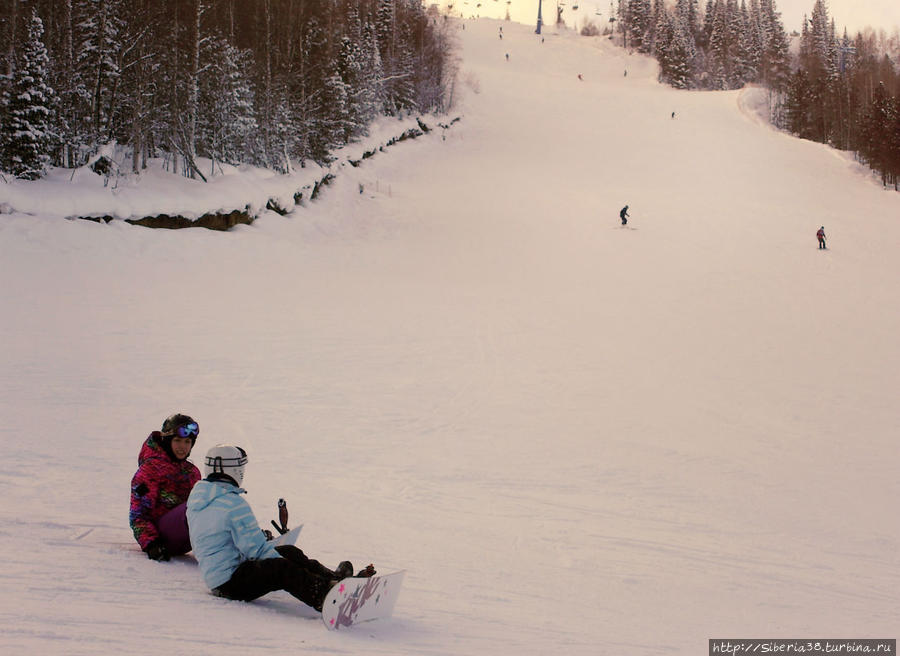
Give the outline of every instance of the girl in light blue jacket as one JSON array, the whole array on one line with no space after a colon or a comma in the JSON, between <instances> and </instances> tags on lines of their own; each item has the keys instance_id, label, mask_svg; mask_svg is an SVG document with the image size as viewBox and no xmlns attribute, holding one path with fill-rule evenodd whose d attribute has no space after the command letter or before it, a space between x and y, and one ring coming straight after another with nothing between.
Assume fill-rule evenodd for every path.
<instances>
[{"instance_id":1,"label":"girl in light blue jacket","mask_svg":"<svg viewBox=\"0 0 900 656\"><path fill-rule=\"evenodd\" d=\"M333 571L307 556L297 547L288 545L276 547L266 539L249 505L241 496L245 491L240 487L247 461L246 453L242 448L230 445L217 445L207 453L204 472L207 477L195 485L187 501L187 517L193 550L206 583L216 594L230 599L250 601L276 590L284 590L317 610L321 610L327 592L338 580L353 575L352 564L345 560ZM371 576L376 572L371 565L358 575Z\"/></svg>"}]
</instances>

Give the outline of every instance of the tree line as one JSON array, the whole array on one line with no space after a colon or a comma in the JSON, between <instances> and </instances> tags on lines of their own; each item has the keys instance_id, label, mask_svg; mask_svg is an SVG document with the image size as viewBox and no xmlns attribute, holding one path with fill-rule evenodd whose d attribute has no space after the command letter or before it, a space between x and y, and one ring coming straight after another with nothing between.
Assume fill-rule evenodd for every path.
<instances>
[{"instance_id":1,"label":"tree line","mask_svg":"<svg viewBox=\"0 0 900 656\"><path fill-rule=\"evenodd\" d=\"M761 83L776 89L785 89L791 68L788 39L773 0L750 0L750 6L743 0L707 0L705 11L701 11L700 0L677 0L671 8L662 0L619 0L618 24L625 46L656 57L660 65L660 79L676 88L721 90L742 88L746 83Z\"/></svg>"},{"instance_id":2,"label":"tree line","mask_svg":"<svg viewBox=\"0 0 900 656\"><path fill-rule=\"evenodd\" d=\"M286 172L298 161L328 162L331 152L362 135L377 116L446 110L455 74L447 24L416 0L0 0L0 103L0 169L31 180L44 174L48 166L76 167L85 164L110 142L129 147L132 171L139 172L152 157L165 157L171 171L202 179L218 165L248 163ZM200 157L211 160L211 171L200 170Z\"/></svg>"},{"instance_id":3,"label":"tree line","mask_svg":"<svg viewBox=\"0 0 900 656\"><path fill-rule=\"evenodd\" d=\"M625 46L656 57L660 66L660 80L680 89L738 89L749 83L761 84L773 92L771 122L795 135L851 151L881 175L883 184L900 188L900 69L892 60L884 39L869 31L851 39L845 31L839 38L824 0L816 1L799 37L799 53L794 57L774 0L713 0L708 0L702 13L699 0L678 0L668 8L663 0L619 0L616 25Z\"/></svg>"},{"instance_id":4,"label":"tree line","mask_svg":"<svg viewBox=\"0 0 900 656\"><path fill-rule=\"evenodd\" d=\"M824 0L816 0L812 13L802 30L797 67L789 81L777 118L778 125L801 137L828 144L840 149L854 151L858 157L881 175L883 184L900 188L900 68L896 65L874 33L858 33L852 40L845 31L837 37L833 19L829 19Z\"/></svg>"}]
</instances>

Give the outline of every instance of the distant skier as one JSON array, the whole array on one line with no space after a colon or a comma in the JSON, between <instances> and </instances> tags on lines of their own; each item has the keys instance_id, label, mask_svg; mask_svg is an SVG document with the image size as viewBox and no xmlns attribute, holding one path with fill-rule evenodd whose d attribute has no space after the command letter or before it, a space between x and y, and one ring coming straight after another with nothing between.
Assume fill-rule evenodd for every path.
<instances>
[{"instance_id":1,"label":"distant skier","mask_svg":"<svg viewBox=\"0 0 900 656\"><path fill-rule=\"evenodd\" d=\"M582 74L579 73L577 76L577 77L579 81L583 81L583 77Z\"/></svg>"},{"instance_id":2,"label":"distant skier","mask_svg":"<svg viewBox=\"0 0 900 656\"><path fill-rule=\"evenodd\" d=\"M826 249L826 238L824 229L824 225L818 229L816 234L818 241L819 245L819 249Z\"/></svg>"},{"instance_id":3,"label":"distant skier","mask_svg":"<svg viewBox=\"0 0 900 656\"><path fill-rule=\"evenodd\" d=\"M622 226L625 226L627 224L628 212L629 207L627 204L620 212L620 219L621 217Z\"/></svg>"}]
</instances>

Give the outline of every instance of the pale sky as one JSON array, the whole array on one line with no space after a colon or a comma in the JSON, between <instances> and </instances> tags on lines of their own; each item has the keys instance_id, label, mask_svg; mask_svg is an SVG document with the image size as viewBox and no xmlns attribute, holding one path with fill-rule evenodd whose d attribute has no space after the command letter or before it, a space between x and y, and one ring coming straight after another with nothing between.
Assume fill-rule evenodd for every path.
<instances>
[{"instance_id":1,"label":"pale sky","mask_svg":"<svg viewBox=\"0 0 900 656\"><path fill-rule=\"evenodd\" d=\"M900 26L900 0L826 0L829 16L834 18L838 34L842 33L845 26L851 34L865 27L882 28L889 33ZM811 15L815 0L776 0L776 5L781 14L786 31L800 30L804 14Z\"/></svg>"},{"instance_id":2,"label":"pale sky","mask_svg":"<svg viewBox=\"0 0 900 656\"><path fill-rule=\"evenodd\" d=\"M845 26L851 34L867 26L881 28L890 33L896 28L900 29L900 0L826 0L830 17L834 18L838 33L841 34ZM564 18L571 27L573 20L579 27L588 17L598 23L608 21L611 3L607 0L563 0L559 3L565 5ZM448 2L453 2L455 11L460 11L467 17L477 14L483 17L505 18L507 0L441 0L438 5L445 8ZM811 15L815 0L776 0L776 7L781 12L783 25L788 32L795 30L800 31L804 14ZM509 9L512 20L525 23L536 22L538 0L509 0ZM542 0L542 14L545 23L552 23L556 0ZM705 8L706 0L701 0L701 5ZM578 4L578 10L571 9Z\"/></svg>"}]
</instances>

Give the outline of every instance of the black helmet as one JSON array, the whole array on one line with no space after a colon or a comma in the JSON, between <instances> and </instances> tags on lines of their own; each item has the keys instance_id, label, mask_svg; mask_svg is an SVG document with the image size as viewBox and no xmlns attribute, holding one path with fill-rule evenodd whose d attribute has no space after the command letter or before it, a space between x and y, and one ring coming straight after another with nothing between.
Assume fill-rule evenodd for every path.
<instances>
[{"instance_id":1,"label":"black helmet","mask_svg":"<svg viewBox=\"0 0 900 656\"><path fill-rule=\"evenodd\" d=\"M192 448L196 441L199 431L199 425L193 418L184 414L178 413L170 416L163 423L159 443L168 456L174 460L178 460L172 449L172 440L175 436L191 439Z\"/></svg>"},{"instance_id":2,"label":"black helmet","mask_svg":"<svg viewBox=\"0 0 900 656\"><path fill-rule=\"evenodd\" d=\"M173 437L177 434L180 437L191 437L195 442L199 432L199 425L193 418L184 414L178 413L170 416L164 421L162 426L161 431L163 437Z\"/></svg>"}]
</instances>

